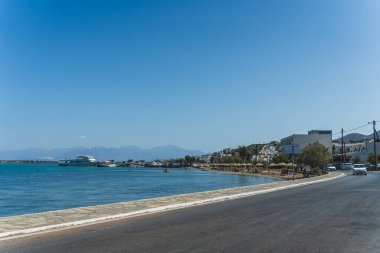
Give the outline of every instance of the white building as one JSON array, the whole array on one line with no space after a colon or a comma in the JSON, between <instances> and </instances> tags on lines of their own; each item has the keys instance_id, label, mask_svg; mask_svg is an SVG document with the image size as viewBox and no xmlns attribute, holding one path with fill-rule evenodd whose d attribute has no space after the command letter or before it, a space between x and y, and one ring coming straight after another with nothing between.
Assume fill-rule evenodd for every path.
<instances>
[{"instance_id":1,"label":"white building","mask_svg":"<svg viewBox=\"0 0 380 253\"><path fill-rule=\"evenodd\" d=\"M253 155L252 160L255 161L266 162L270 162L275 155L279 152L275 145L269 144L265 144L262 148L258 153L258 155Z\"/></svg>"},{"instance_id":2,"label":"white building","mask_svg":"<svg viewBox=\"0 0 380 253\"><path fill-rule=\"evenodd\" d=\"M211 159L211 155L202 155L200 156L199 157L199 162L204 162L209 163Z\"/></svg>"},{"instance_id":3,"label":"white building","mask_svg":"<svg viewBox=\"0 0 380 253\"><path fill-rule=\"evenodd\" d=\"M292 154L292 146L294 149L294 154L300 154L301 150L310 144L315 142L319 142L321 144L326 147L329 152L332 153L332 131L330 130L312 130L307 132L309 133L307 134L294 134L285 138L281 139L281 149L283 153L288 154Z\"/></svg>"},{"instance_id":4,"label":"white building","mask_svg":"<svg viewBox=\"0 0 380 253\"><path fill-rule=\"evenodd\" d=\"M351 157L351 159L356 157L356 156L360 158L361 162L367 162L368 155L372 153L373 155L374 153L374 144L373 140L367 140L363 143L359 143L351 146L350 144L346 144L345 147L345 154L350 157ZM336 144L336 155L341 155L341 144ZM380 153L380 142L376 142L376 150L378 156ZM356 148L351 148L354 147Z\"/></svg>"},{"instance_id":5,"label":"white building","mask_svg":"<svg viewBox=\"0 0 380 253\"><path fill-rule=\"evenodd\" d=\"M363 150L367 149L367 145L364 141L363 143L348 143L344 144L344 153L358 152L362 152ZM342 144L340 143L334 143L333 146L334 154L341 154L342 152Z\"/></svg>"}]
</instances>

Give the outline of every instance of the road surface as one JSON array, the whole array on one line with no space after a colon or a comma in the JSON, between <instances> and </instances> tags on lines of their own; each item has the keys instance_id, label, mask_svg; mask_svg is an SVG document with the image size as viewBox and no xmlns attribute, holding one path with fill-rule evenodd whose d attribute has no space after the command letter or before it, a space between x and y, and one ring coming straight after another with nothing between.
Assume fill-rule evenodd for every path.
<instances>
[{"instance_id":1,"label":"road surface","mask_svg":"<svg viewBox=\"0 0 380 253\"><path fill-rule=\"evenodd\" d=\"M349 174L345 177L338 180L223 202L110 222L52 232L4 241L0 241L0 252L26 252L31 253L52 252L56 253L81 252L103 253L108 252L290 252L380 252L380 173L374 172L364 176L353 176Z\"/></svg>"}]
</instances>

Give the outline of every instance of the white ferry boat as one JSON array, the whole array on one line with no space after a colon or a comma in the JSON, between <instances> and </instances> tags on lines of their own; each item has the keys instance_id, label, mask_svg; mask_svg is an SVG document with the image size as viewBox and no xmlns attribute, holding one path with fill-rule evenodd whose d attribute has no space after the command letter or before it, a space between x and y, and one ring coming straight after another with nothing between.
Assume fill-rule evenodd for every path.
<instances>
[{"instance_id":1,"label":"white ferry boat","mask_svg":"<svg viewBox=\"0 0 380 253\"><path fill-rule=\"evenodd\" d=\"M96 166L97 163L95 158L93 156L89 155L81 155L74 159L68 159L60 160L58 163L59 166L78 166L85 167L92 166Z\"/></svg>"}]
</instances>

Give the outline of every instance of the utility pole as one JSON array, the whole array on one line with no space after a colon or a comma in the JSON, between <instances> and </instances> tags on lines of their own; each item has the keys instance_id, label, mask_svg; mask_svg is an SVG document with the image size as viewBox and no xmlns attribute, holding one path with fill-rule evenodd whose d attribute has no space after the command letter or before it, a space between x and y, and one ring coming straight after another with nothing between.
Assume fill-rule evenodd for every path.
<instances>
[{"instance_id":1,"label":"utility pole","mask_svg":"<svg viewBox=\"0 0 380 253\"><path fill-rule=\"evenodd\" d=\"M342 127L341 132L341 153L342 151L341 158L341 162L344 163L344 142L343 133L344 131Z\"/></svg>"},{"instance_id":2,"label":"utility pole","mask_svg":"<svg viewBox=\"0 0 380 253\"><path fill-rule=\"evenodd\" d=\"M376 122L377 121L373 120L373 134L374 144L374 148L375 164L375 170L377 170L377 161L376 146L376 139L377 139L376 137L377 133L375 128Z\"/></svg>"},{"instance_id":3,"label":"utility pole","mask_svg":"<svg viewBox=\"0 0 380 253\"><path fill-rule=\"evenodd\" d=\"M344 160L344 163L346 163L346 156L347 158L346 149L346 145L344 140L344 146L343 144L344 150L344 158L343 156Z\"/></svg>"},{"instance_id":4,"label":"utility pole","mask_svg":"<svg viewBox=\"0 0 380 253\"><path fill-rule=\"evenodd\" d=\"M294 145L292 142L292 166L293 180L294 181L295 174L294 161Z\"/></svg>"}]
</instances>

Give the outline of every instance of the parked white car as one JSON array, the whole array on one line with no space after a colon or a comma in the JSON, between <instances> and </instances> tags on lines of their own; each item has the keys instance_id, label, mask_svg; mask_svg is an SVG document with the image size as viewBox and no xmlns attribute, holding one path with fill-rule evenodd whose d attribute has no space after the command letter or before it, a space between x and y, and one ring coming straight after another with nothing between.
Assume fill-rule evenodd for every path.
<instances>
[{"instance_id":1,"label":"parked white car","mask_svg":"<svg viewBox=\"0 0 380 253\"><path fill-rule=\"evenodd\" d=\"M367 175L367 170L364 164L354 164L353 171L353 175Z\"/></svg>"},{"instance_id":2,"label":"parked white car","mask_svg":"<svg viewBox=\"0 0 380 253\"><path fill-rule=\"evenodd\" d=\"M326 170L329 171L336 171L336 167L335 166L331 164L327 164L326 166Z\"/></svg>"}]
</instances>

